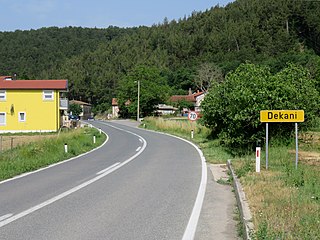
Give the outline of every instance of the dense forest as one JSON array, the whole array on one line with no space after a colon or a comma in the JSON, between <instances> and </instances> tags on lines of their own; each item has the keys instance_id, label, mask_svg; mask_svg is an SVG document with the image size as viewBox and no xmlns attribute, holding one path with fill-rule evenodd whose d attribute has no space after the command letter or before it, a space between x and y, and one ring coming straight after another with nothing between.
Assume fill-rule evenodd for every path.
<instances>
[{"instance_id":1,"label":"dense forest","mask_svg":"<svg viewBox=\"0 0 320 240\"><path fill-rule=\"evenodd\" d=\"M141 26L133 28L120 28L112 26L105 29L94 29L74 27L63 28L51 27L28 31L0 32L0 75L10 75L17 73L18 79L69 79L69 98L79 99L92 103L97 111L105 111L111 106L111 98L121 95L121 88L134 72L138 76L137 69L142 69L146 72L151 71L159 75L168 87L168 95L186 93L190 87L196 91L197 85L195 81L206 64L213 66L221 72L223 77L235 69L242 63L248 62L268 66L271 73L276 73L285 67L288 62L298 64L308 68L312 75L319 75L320 63L319 59L320 49L320 1L286 0L237 0L224 7L215 6L203 12L193 12L187 17L169 21L166 17L161 24L156 24L150 27Z\"/></svg>"}]
</instances>

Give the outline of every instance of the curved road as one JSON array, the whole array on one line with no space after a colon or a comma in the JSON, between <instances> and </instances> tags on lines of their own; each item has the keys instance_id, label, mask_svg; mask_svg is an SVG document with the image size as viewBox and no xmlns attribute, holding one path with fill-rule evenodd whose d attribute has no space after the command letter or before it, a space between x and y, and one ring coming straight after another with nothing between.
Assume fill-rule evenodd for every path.
<instances>
[{"instance_id":1,"label":"curved road","mask_svg":"<svg viewBox=\"0 0 320 240\"><path fill-rule=\"evenodd\" d=\"M49 240L72 239L138 239L192 239L197 222L197 217L201 207L204 191L203 163L198 150L185 141L165 135L118 124L95 121L91 123L108 134L108 141L100 148L87 154L41 170L28 175L0 183L0 239L28 240L45 239Z\"/></svg>"}]
</instances>

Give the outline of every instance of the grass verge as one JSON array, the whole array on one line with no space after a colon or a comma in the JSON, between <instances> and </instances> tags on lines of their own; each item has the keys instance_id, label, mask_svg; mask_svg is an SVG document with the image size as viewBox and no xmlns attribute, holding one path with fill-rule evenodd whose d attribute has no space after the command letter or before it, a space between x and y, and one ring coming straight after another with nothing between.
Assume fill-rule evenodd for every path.
<instances>
[{"instance_id":1,"label":"grass verge","mask_svg":"<svg viewBox=\"0 0 320 240\"><path fill-rule=\"evenodd\" d=\"M78 155L86 152L100 145L105 141L106 137L104 134L100 134L97 129L86 127L58 134L52 137L52 133L49 138L27 144L20 145L13 149L4 151L0 153L0 181L10 178L23 173L36 170L49 165ZM65 142L68 146L68 151L66 154L64 148ZM93 143L93 136L96 136L96 144Z\"/></svg>"},{"instance_id":2,"label":"grass verge","mask_svg":"<svg viewBox=\"0 0 320 240\"><path fill-rule=\"evenodd\" d=\"M255 231L254 239L320 239L320 234L319 230L320 222L320 164L315 164L314 160L312 164L300 155L298 169L295 169L295 155L293 143L292 146L274 146L269 149L269 166L268 170L262 169L261 173L255 173L254 159L249 157L233 161L233 165L235 169L236 173L239 177L249 203L252 214ZM266 159L263 155L261 159ZM303 145L301 150L303 151Z\"/></svg>"}]
</instances>

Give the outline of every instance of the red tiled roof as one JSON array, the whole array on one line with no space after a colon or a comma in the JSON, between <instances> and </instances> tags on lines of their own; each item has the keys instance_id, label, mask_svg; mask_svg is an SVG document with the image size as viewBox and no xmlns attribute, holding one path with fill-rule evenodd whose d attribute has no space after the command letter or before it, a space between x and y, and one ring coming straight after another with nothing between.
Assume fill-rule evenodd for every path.
<instances>
[{"instance_id":1,"label":"red tiled roof","mask_svg":"<svg viewBox=\"0 0 320 240\"><path fill-rule=\"evenodd\" d=\"M199 92L189 95L174 95L170 97L170 101L173 102L177 102L183 100L191 102L196 102L196 97L200 96L201 95L205 93L203 92L201 92L197 91Z\"/></svg>"},{"instance_id":2,"label":"red tiled roof","mask_svg":"<svg viewBox=\"0 0 320 240\"><path fill-rule=\"evenodd\" d=\"M171 96L170 99L171 102L178 102L182 100L183 100L191 102L196 102L196 100L194 96L192 95L173 95L175 96Z\"/></svg>"},{"instance_id":3,"label":"red tiled roof","mask_svg":"<svg viewBox=\"0 0 320 240\"><path fill-rule=\"evenodd\" d=\"M198 93L194 93L193 96L196 97L200 96L201 95L206 93L204 92L196 92Z\"/></svg>"},{"instance_id":4,"label":"red tiled roof","mask_svg":"<svg viewBox=\"0 0 320 240\"><path fill-rule=\"evenodd\" d=\"M91 104L90 103L82 102L84 101L74 100L70 100L69 103L71 104L84 105L91 106Z\"/></svg>"},{"instance_id":5,"label":"red tiled roof","mask_svg":"<svg viewBox=\"0 0 320 240\"><path fill-rule=\"evenodd\" d=\"M66 80L5 80L6 78L10 78L10 76L1 76L0 79L0 89L37 89L58 90L67 90L68 88L68 81Z\"/></svg>"}]
</instances>

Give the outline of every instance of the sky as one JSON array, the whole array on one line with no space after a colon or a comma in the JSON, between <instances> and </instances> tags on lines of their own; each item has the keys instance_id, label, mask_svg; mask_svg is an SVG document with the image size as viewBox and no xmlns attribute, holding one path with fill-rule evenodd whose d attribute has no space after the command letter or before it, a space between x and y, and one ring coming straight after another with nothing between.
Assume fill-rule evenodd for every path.
<instances>
[{"instance_id":1,"label":"sky","mask_svg":"<svg viewBox=\"0 0 320 240\"><path fill-rule=\"evenodd\" d=\"M192 11L203 11L217 5L223 6L235 0L0 0L0 31L8 31L38 29L44 27L66 27L71 26L96 28L106 28L110 26L126 27L151 26L154 24L162 23L166 16L169 21L191 15Z\"/></svg>"}]
</instances>

